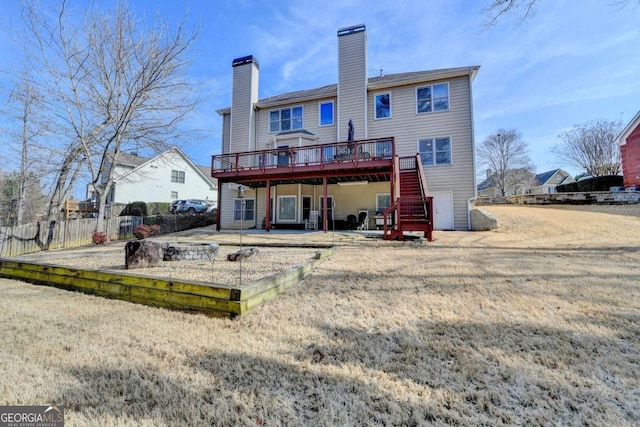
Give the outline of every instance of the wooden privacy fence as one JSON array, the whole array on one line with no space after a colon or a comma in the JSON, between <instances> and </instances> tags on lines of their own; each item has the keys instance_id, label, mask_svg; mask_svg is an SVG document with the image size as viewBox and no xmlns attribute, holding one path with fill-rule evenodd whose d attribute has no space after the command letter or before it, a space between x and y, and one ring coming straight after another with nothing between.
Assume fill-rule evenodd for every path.
<instances>
[{"instance_id":1,"label":"wooden privacy fence","mask_svg":"<svg viewBox=\"0 0 640 427\"><path fill-rule=\"evenodd\" d=\"M77 247L92 244L92 234L96 225L96 219L88 218L63 221L44 221L11 227L0 227L0 256L14 256L46 250ZM106 228L106 233L108 240L116 240L133 238L133 229L142 223L142 218L135 216L122 216L105 220Z\"/></svg>"}]
</instances>

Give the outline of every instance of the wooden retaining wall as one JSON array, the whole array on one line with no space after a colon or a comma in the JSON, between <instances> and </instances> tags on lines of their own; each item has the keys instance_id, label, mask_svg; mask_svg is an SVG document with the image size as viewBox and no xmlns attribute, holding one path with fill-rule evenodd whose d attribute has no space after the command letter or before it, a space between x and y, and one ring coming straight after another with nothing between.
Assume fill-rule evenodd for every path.
<instances>
[{"instance_id":1,"label":"wooden retaining wall","mask_svg":"<svg viewBox=\"0 0 640 427\"><path fill-rule=\"evenodd\" d=\"M236 287L217 284L171 280L147 276L77 269L42 263L20 261L0 258L0 276L29 282L40 285L45 285L154 306L191 312L198 312L213 316L233 318L247 313L257 306L269 300L306 277L321 262L335 252L335 247L326 247L319 250L314 258L281 272L241 287Z\"/></svg>"}]
</instances>

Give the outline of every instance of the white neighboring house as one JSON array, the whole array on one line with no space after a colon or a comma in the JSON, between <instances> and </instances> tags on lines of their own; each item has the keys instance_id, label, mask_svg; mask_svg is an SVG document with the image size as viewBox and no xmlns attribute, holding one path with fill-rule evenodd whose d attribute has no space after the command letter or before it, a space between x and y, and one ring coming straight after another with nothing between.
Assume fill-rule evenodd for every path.
<instances>
[{"instance_id":1,"label":"white neighboring house","mask_svg":"<svg viewBox=\"0 0 640 427\"><path fill-rule=\"evenodd\" d=\"M573 176L561 169L555 169L547 172L536 174L536 185L527 191L527 194L549 194L556 193L556 186L574 182Z\"/></svg>"},{"instance_id":2,"label":"white neighboring house","mask_svg":"<svg viewBox=\"0 0 640 427\"><path fill-rule=\"evenodd\" d=\"M177 199L201 199L211 201L214 207L217 203L218 191L216 180L211 177L211 167L197 166L176 146L152 158L143 157L135 154L119 154L114 172L114 185L107 198L107 204L118 203L127 204L135 201L152 202L170 202Z\"/></svg>"}]
</instances>

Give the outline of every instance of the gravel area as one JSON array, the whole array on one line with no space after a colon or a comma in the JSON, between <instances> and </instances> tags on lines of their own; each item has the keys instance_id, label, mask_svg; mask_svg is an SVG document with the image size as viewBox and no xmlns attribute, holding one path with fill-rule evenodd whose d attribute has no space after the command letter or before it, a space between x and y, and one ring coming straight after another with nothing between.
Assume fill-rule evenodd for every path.
<instances>
[{"instance_id":1,"label":"gravel area","mask_svg":"<svg viewBox=\"0 0 640 427\"><path fill-rule=\"evenodd\" d=\"M218 257L213 260L175 261L164 261L162 266L130 269L124 269L124 248L120 251L111 250L96 254L83 256L57 257L49 262L63 266L93 270L115 271L150 276L211 283L234 286L239 286L240 263L227 261L227 255L241 249L237 246L225 246L220 246ZM258 252L249 258L242 261L242 283L245 284L281 272L306 261L313 257L318 250L311 248L258 247ZM249 246L243 246L244 250Z\"/></svg>"}]
</instances>

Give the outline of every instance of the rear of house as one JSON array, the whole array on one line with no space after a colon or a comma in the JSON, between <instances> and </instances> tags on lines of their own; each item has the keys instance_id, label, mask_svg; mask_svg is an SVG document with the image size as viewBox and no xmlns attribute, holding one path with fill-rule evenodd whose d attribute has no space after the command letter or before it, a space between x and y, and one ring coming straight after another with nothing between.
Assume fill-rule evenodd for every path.
<instances>
[{"instance_id":1,"label":"rear of house","mask_svg":"<svg viewBox=\"0 0 640 427\"><path fill-rule=\"evenodd\" d=\"M252 55L233 60L233 83L231 107L217 111L222 117L222 156L214 156L212 170L219 183L219 228L255 227L259 228L271 224L277 227L301 227L314 210L320 212L322 225L348 226L351 219L366 210L370 228L380 224L382 213L404 194L398 169L404 159L417 158L422 179L427 181L421 196L433 197L433 224L436 229L468 230L469 200L475 197L475 179L472 92L471 84L479 68L474 66L384 75L368 78L366 50L367 41L365 25L359 25L338 30L338 84L258 99L259 64Z\"/></svg>"}]
</instances>

